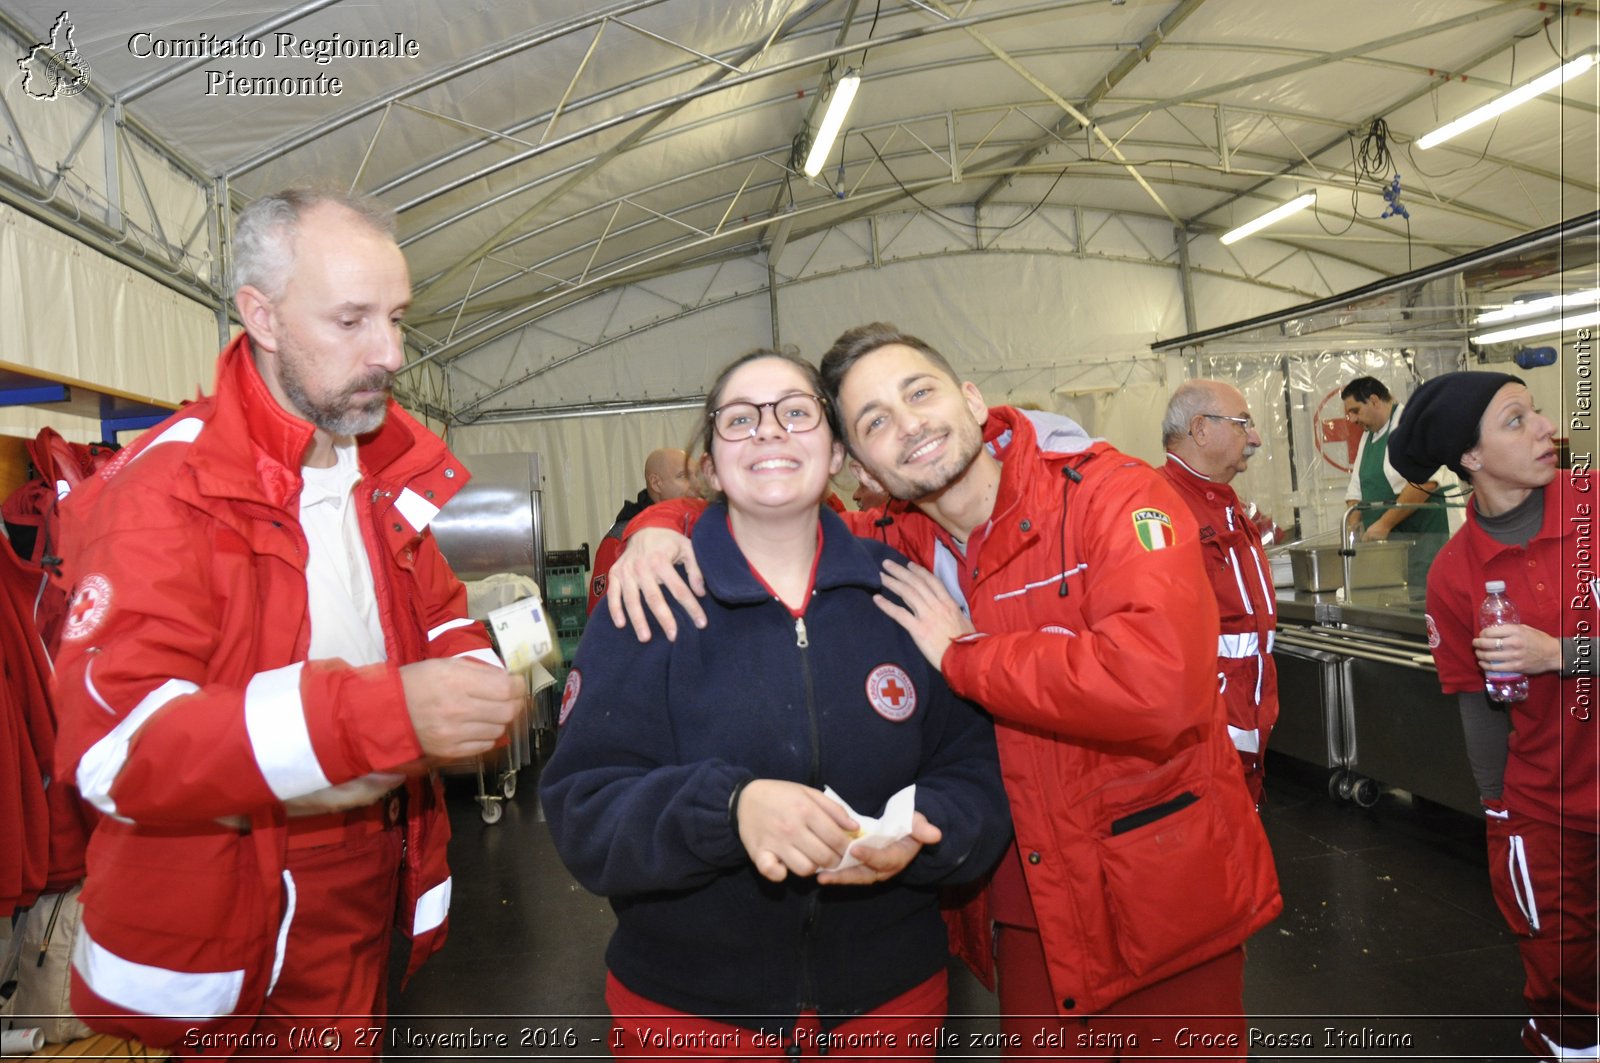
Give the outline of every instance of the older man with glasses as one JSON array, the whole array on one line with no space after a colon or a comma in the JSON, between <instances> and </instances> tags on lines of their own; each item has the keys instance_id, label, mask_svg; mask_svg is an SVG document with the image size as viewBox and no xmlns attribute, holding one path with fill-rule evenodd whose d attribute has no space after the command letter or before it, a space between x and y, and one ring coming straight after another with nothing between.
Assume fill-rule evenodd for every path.
<instances>
[{"instance_id":1,"label":"older man with glasses","mask_svg":"<svg viewBox=\"0 0 1600 1063\"><path fill-rule=\"evenodd\" d=\"M1259 808L1263 788L1265 747L1279 711L1275 665L1271 654L1276 623L1273 582L1260 535L1230 484L1263 444L1240 390L1219 380L1197 379L1185 382L1173 393L1162 422L1163 441L1168 460L1161 470L1196 517L1206 570L1218 602L1222 627L1218 645L1218 673L1228 713L1228 729L1241 761L1250 791Z\"/></svg>"}]
</instances>

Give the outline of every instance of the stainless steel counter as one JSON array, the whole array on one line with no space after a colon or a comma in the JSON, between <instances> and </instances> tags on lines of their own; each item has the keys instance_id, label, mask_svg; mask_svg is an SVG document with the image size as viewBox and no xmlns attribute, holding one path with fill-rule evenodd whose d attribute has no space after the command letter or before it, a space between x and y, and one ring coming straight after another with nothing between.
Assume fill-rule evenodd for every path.
<instances>
[{"instance_id":1,"label":"stainless steel counter","mask_svg":"<svg viewBox=\"0 0 1600 1063\"><path fill-rule=\"evenodd\" d=\"M1346 602L1341 592L1312 593L1283 588L1277 589L1277 602L1280 618L1307 623L1336 624L1344 623L1402 634L1426 637L1423 603L1411 601L1407 587L1402 586L1358 590L1352 593L1350 602Z\"/></svg>"},{"instance_id":2,"label":"stainless steel counter","mask_svg":"<svg viewBox=\"0 0 1600 1063\"><path fill-rule=\"evenodd\" d=\"M1338 593L1308 593L1279 589L1279 624L1274 653L1279 672L1280 718L1269 747L1330 769L1330 792L1370 806L1385 788L1398 788L1473 814L1480 808L1468 763L1455 698L1441 692L1427 643L1426 622L1420 603L1412 603L1404 586L1356 591L1348 602Z\"/></svg>"}]
</instances>

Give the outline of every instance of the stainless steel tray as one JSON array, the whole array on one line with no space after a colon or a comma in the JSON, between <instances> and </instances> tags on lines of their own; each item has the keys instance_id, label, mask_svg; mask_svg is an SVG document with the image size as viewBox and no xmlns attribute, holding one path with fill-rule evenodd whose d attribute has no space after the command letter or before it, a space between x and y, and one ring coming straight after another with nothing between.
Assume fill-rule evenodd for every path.
<instances>
[{"instance_id":1,"label":"stainless steel tray","mask_svg":"<svg viewBox=\"0 0 1600 1063\"><path fill-rule=\"evenodd\" d=\"M1407 581L1407 563L1410 542L1369 542L1356 544L1351 570L1349 590L1405 585ZM1331 591L1344 587L1344 561L1339 544L1317 545L1306 544L1288 547L1295 589L1314 593Z\"/></svg>"}]
</instances>

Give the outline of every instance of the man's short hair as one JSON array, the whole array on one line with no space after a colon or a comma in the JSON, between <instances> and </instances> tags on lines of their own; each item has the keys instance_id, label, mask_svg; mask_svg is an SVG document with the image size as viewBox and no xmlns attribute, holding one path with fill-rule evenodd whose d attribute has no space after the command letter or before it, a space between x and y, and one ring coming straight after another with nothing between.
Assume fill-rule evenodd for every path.
<instances>
[{"instance_id":1,"label":"man's short hair","mask_svg":"<svg viewBox=\"0 0 1600 1063\"><path fill-rule=\"evenodd\" d=\"M1364 403L1375 397L1387 402L1392 402L1391 393L1383 383L1373 376L1360 376L1348 383L1341 392L1341 400L1355 399L1355 401Z\"/></svg>"},{"instance_id":2,"label":"man's short hair","mask_svg":"<svg viewBox=\"0 0 1600 1063\"><path fill-rule=\"evenodd\" d=\"M1162 445L1167 448L1189 433L1191 423L1196 416L1212 412L1213 396L1211 390L1198 380L1189 380L1180 385L1171 396L1162 421Z\"/></svg>"},{"instance_id":3,"label":"man's short hair","mask_svg":"<svg viewBox=\"0 0 1600 1063\"><path fill-rule=\"evenodd\" d=\"M960 379L946 358L928 343L885 322L875 322L850 329L840 335L821 360L820 373L822 385L829 399L837 406L839 391L844 377L852 366L862 358L885 346L900 345L912 348L920 352L953 381L960 385Z\"/></svg>"},{"instance_id":4,"label":"man's short hair","mask_svg":"<svg viewBox=\"0 0 1600 1063\"><path fill-rule=\"evenodd\" d=\"M307 187L295 187L263 196L246 207L235 220L231 245L231 291L236 294L244 285L254 287L273 299L281 294L293 264L293 243L300 221L308 211L328 203L347 209L374 230L393 239L398 231L394 211L371 197L353 195L336 190Z\"/></svg>"}]
</instances>

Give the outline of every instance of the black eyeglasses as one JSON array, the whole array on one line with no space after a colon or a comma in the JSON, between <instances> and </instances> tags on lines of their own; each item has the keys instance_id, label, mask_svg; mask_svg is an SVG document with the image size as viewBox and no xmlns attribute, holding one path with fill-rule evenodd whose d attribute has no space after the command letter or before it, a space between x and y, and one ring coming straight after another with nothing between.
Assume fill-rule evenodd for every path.
<instances>
[{"instance_id":1,"label":"black eyeglasses","mask_svg":"<svg viewBox=\"0 0 1600 1063\"><path fill-rule=\"evenodd\" d=\"M1252 418L1248 416L1237 416L1209 413L1199 415L1207 418L1228 421L1240 426L1244 431L1248 432L1255 429L1256 425Z\"/></svg>"},{"instance_id":2,"label":"black eyeglasses","mask_svg":"<svg viewBox=\"0 0 1600 1063\"><path fill-rule=\"evenodd\" d=\"M776 423L793 435L815 430L823 419L824 397L804 393L795 393L769 403L731 402L712 411L707 415L717 434L727 442L739 442L754 437L758 432L762 411L771 410Z\"/></svg>"}]
</instances>

